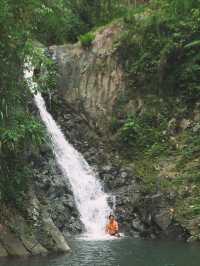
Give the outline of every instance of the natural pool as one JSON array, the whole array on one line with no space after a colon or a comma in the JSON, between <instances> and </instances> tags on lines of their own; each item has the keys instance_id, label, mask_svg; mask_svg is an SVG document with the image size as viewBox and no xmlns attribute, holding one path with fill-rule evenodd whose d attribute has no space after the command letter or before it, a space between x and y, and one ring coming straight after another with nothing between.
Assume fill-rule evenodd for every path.
<instances>
[{"instance_id":1,"label":"natural pool","mask_svg":"<svg viewBox=\"0 0 200 266\"><path fill-rule=\"evenodd\" d=\"M0 266L81 266L134 266L200 266L200 246L196 244L188 244L180 242L158 241L143 240L139 239L124 238L113 241L112 240L102 241L87 241L79 239L69 241L73 251L70 255L31 258L27 259L18 259L0 260Z\"/></svg>"}]
</instances>

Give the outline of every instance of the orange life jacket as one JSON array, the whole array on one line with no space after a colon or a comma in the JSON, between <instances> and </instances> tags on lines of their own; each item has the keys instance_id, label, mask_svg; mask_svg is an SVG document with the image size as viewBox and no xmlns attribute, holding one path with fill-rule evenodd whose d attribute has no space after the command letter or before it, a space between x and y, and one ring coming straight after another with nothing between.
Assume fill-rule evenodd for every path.
<instances>
[{"instance_id":1,"label":"orange life jacket","mask_svg":"<svg viewBox=\"0 0 200 266\"><path fill-rule=\"evenodd\" d=\"M114 235L114 234L118 233L119 228L118 225L117 221L114 220L113 222L109 222L106 227L106 232L110 234L110 235Z\"/></svg>"}]
</instances>

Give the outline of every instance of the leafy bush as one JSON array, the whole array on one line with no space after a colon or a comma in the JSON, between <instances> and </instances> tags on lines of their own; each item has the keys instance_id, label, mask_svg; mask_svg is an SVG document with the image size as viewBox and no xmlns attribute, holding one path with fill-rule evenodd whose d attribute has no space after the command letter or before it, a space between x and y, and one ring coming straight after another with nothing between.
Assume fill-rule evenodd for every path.
<instances>
[{"instance_id":1,"label":"leafy bush","mask_svg":"<svg viewBox=\"0 0 200 266\"><path fill-rule=\"evenodd\" d=\"M142 115L129 117L120 128L116 128L117 132L117 138L118 146L122 147L125 151L128 148L133 151L132 155L137 154L142 154L151 157L156 157L163 153L168 149L169 149L168 140L167 136L162 132L165 132L166 126L167 125L166 118L163 116L158 119L157 114L144 112Z\"/></svg>"},{"instance_id":2,"label":"leafy bush","mask_svg":"<svg viewBox=\"0 0 200 266\"><path fill-rule=\"evenodd\" d=\"M30 145L30 143L37 145L43 144L44 140L44 129L41 125L40 122L30 116L26 117L24 115L20 114L13 125L15 124L15 128L14 126L9 128L0 128L0 133L1 131L0 138L1 148L5 153L8 151L22 152L22 151L26 145Z\"/></svg>"},{"instance_id":3,"label":"leafy bush","mask_svg":"<svg viewBox=\"0 0 200 266\"><path fill-rule=\"evenodd\" d=\"M91 33L87 33L85 34L80 36L79 39L81 43L81 44L84 48L88 48L92 45L92 41L93 42L95 38L95 34Z\"/></svg>"},{"instance_id":4,"label":"leafy bush","mask_svg":"<svg viewBox=\"0 0 200 266\"><path fill-rule=\"evenodd\" d=\"M182 160L184 163L191 159L192 158L198 158L200 155L200 137L199 135L192 132L190 131L192 130L188 130L186 137L186 138L183 149L181 150Z\"/></svg>"},{"instance_id":5,"label":"leafy bush","mask_svg":"<svg viewBox=\"0 0 200 266\"><path fill-rule=\"evenodd\" d=\"M120 135L120 139L124 144L128 145L132 145L132 146L136 144L140 133L140 127L137 120L134 118L128 118L126 122L124 124L120 130L119 135Z\"/></svg>"}]
</instances>

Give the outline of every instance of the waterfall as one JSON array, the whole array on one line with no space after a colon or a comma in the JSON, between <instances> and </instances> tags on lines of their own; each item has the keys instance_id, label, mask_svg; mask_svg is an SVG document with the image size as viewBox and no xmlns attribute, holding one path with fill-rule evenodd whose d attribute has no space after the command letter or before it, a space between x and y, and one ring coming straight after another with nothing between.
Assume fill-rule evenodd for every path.
<instances>
[{"instance_id":1,"label":"waterfall","mask_svg":"<svg viewBox=\"0 0 200 266\"><path fill-rule=\"evenodd\" d=\"M108 195L104 193L101 184L97 179L94 172L83 157L65 138L60 128L47 110L44 100L40 92L36 92L38 84L33 81L33 67L27 64L25 68L24 75L32 92L34 93L34 101L39 110L41 118L45 125L52 144L52 149L54 153L57 163L61 170L64 177L70 182L78 211L79 211L81 220L85 227L86 235L94 238L98 238L105 235L105 227L108 216L111 211L107 201Z\"/></svg>"}]
</instances>

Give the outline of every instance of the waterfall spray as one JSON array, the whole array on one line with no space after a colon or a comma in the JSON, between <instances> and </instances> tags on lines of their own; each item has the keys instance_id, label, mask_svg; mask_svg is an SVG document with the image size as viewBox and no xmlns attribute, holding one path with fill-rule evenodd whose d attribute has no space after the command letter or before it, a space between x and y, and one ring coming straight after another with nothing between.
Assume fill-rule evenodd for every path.
<instances>
[{"instance_id":1,"label":"waterfall spray","mask_svg":"<svg viewBox=\"0 0 200 266\"><path fill-rule=\"evenodd\" d=\"M79 211L81 220L85 227L85 231L87 235L93 238L97 238L105 236L105 227L107 218L111 211L107 201L108 195L104 193L101 184L97 179L94 172L83 157L65 138L61 130L51 115L47 110L44 100L40 92L35 92L37 89L37 83L33 81L33 68L30 63L25 66L24 76L28 83L30 89L34 95L34 101L39 110L41 118L45 125L52 144L51 146L57 162L65 178L67 178L70 182L78 211Z\"/></svg>"}]
</instances>

